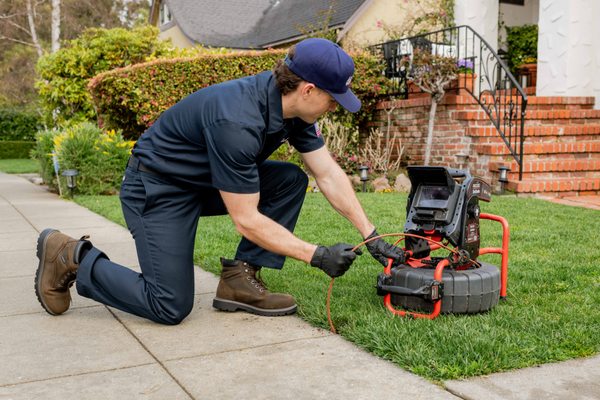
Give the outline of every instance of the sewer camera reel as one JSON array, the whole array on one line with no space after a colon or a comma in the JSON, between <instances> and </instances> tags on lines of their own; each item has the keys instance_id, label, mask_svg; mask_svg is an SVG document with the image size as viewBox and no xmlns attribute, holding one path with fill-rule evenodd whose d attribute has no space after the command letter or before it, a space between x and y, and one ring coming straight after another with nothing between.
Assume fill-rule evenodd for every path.
<instances>
[{"instance_id":1,"label":"sewer camera reel","mask_svg":"<svg viewBox=\"0 0 600 400\"><path fill-rule=\"evenodd\" d=\"M404 238L405 262L399 265L392 265L391 258L377 280L377 293L382 296L385 306L395 315L434 319L441 313L477 313L489 310L506 297L508 266L509 226L503 217L480 212L479 201L489 202L491 198L491 186L480 178L471 176L468 170L460 170L437 166L408 166L408 173L412 186L407 203L407 216L403 234L395 234ZM480 219L498 221L502 227L502 246L480 248ZM501 254L501 268L476 259L481 255L491 253ZM441 248L449 250L449 255L445 257L433 257L430 252Z\"/></svg>"}]
</instances>

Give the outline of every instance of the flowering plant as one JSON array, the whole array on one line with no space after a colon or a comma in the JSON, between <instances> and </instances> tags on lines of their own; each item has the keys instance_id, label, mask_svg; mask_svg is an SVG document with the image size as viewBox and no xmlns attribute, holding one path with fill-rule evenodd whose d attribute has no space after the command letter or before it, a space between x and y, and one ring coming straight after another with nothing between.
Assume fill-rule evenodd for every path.
<instances>
[{"instance_id":1,"label":"flowering plant","mask_svg":"<svg viewBox=\"0 0 600 400\"><path fill-rule=\"evenodd\" d=\"M122 179L123 171L131 152L134 142L123 139L122 132L113 130L103 131L94 124L87 122L71 125L61 130L39 132L37 137L39 143L35 152L35 157L39 160L44 180L52 189L65 182L57 182L51 162L55 158L58 163L60 170L75 169L79 171L78 193L83 194L113 194L118 192Z\"/></svg>"},{"instance_id":2,"label":"flowering plant","mask_svg":"<svg viewBox=\"0 0 600 400\"><path fill-rule=\"evenodd\" d=\"M468 59L459 59L457 62L458 73L470 74L474 73L473 72L474 65L472 61Z\"/></svg>"}]
</instances>

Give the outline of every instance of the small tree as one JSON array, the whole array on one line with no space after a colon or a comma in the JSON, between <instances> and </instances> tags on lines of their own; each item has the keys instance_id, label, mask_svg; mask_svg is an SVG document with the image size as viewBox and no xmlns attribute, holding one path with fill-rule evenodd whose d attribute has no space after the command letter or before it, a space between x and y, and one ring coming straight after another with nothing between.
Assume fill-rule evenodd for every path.
<instances>
[{"instance_id":1,"label":"small tree","mask_svg":"<svg viewBox=\"0 0 600 400\"><path fill-rule=\"evenodd\" d=\"M404 149L399 138L390 134L391 126L391 116L396 107L392 107L385 110L387 115L387 122L385 134L379 129L371 129L370 135L365 141L363 146L360 150L360 158L361 164L367 164L374 172L381 172L385 178L388 178L388 172L398 170L400 166ZM396 154L396 159L392 161L394 150Z\"/></svg>"},{"instance_id":2,"label":"small tree","mask_svg":"<svg viewBox=\"0 0 600 400\"><path fill-rule=\"evenodd\" d=\"M424 165L429 165L431 154L431 150L435 117L438 103L442 100L445 94L445 90L449 83L456 79L458 75L458 69L455 57L449 57L432 54L431 52L415 48L413 52L412 66L409 70L409 79L422 90L431 95L432 100L429 117L427 140L426 144Z\"/></svg>"}]
</instances>

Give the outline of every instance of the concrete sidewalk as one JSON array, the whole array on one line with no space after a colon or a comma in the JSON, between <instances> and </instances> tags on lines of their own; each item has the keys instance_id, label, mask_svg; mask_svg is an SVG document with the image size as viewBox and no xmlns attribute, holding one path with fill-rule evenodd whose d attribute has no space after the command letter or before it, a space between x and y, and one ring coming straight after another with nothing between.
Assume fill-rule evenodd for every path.
<instances>
[{"instance_id":1,"label":"concrete sidewalk","mask_svg":"<svg viewBox=\"0 0 600 400\"><path fill-rule=\"evenodd\" d=\"M311 326L296 317L267 318L241 313L223 313L212 310L211 303L217 283L215 276L196 267L196 304L190 316L179 326L164 326L144 320L80 297L72 289L73 301L71 309L62 316L54 317L43 311L34 294L33 279L37 265L35 250L38 233L49 226L76 237L90 233L92 242L117 262L138 269L134 244L127 230L71 202L63 200L21 177L0 173L0 378L0 399L288 399L458 399L527 399L531 398L600 399L600 357L534 368L465 381L446 382L446 390L361 350L337 336Z\"/></svg>"}]
</instances>

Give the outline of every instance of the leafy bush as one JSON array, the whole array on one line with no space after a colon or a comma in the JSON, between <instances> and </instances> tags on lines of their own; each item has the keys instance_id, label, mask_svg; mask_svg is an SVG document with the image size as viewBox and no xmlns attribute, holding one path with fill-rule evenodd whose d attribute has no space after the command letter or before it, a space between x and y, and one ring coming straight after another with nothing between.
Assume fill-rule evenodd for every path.
<instances>
[{"instance_id":1,"label":"leafy bush","mask_svg":"<svg viewBox=\"0 0 600 400\"><path fill-rule=\"evenodd\" d=\"M537 62L538 25L522 25L524 26L506 27L507 37L509 69L514 70L524 64L533 63Z\"/></svg>"},{"instance_id":2,"label":"leafy bush","mask_svg":"<svg viewBox=\"0 0 600 400\"><path fill-rule=\"evenodd\" d=\"M137 138L161 113L184 97L200 89L217 83L250 75L272 69L276 61L284 56L286 52L279 50L271 50L260 52L242 52L226 54L206 54L196 58L159 60L106 72L99 75L92 79L88 87L92 95L102 125L107 128L122 129L127 138ZM357 116L344 115L343 119L357 118L353 121L367 119L376 103L375 96L387 92L387 79L381 75L381 61L370 55L361 53L354 56L356 71L353 83L353 89L363 102L363 111ZM340 110L338 115L347 114Z\"/></svg>"},{"instance_id":3,"label":"leafy bush","mask_svg":"<svg viewBox=\"0 0 600 400\"><path fill-rule=\"evenodd\" d=\"M44 130L38 132L36 136L36 144L31 153L31 157L38 161L39 165L39 173L44 182L52 189L57 190L57 184L53 167L52 156L54 145L53 141L55 136L61 132L57 130Z\"/></svg>"},{"instance_id":4,"label":"leafy bush","mask_svg":"<svg viewBox=\"0 0 600 400\"><path fill-rule=\"evenodd\" d=\"M67 128L63 130L45 131L38 134L38 145L35 152L35 156L40 162L41 174L45 182L51 187L57 187L52 161L52 153L56 154L60 170L75 169L79 171L77 191L82 194L113 194L117 192L120 186L124 169L134 143L124 140L121 134L111 130L104 132L92 123L85 122ZM64 193L65 187L61 186Z\"/></svg>"},{"instance_id":5,"label":"leafy bush","mask_svg":"<svg viewBox=\"0 0 600 400\"><path fill-rule=\"evenodd\" d=\"M0 159L24 159L28 158L31 151L35 145L35 141L0 141Z\"/></svg>"},{"instance_id":6,"label":"leafy bush","mask_svg":"<svg viewBox=\"0 0 600 400\"><path fill-rule=\"evenodd\" d=\"M158 41L158 29L148 26L144 26L129 30L120 28L110 29L102 29L94 28L88 29L78 38L71 41L58 51L40 58L37 67L40 78L35 84L39 92L41 101L49 121L55 118L57 124L61 125L69 119L82 120L95 118L95 113L90 96L86 89L89 79L101 72L145 61L149 58L168 54L168 42Z\"/></svg>"},{"instance_id":7,"label":"leafy bush","mask_svg":"<svg viewBox=\"0 0 600 400\"><path fill-rule=\"evenodd\" d=\"M0 141L33 141L35 137L35 133L40 129L42 125L40 115L34 111L14 108L11 107L7 108L0 108Z\"/></svg>"}]
</instances>

